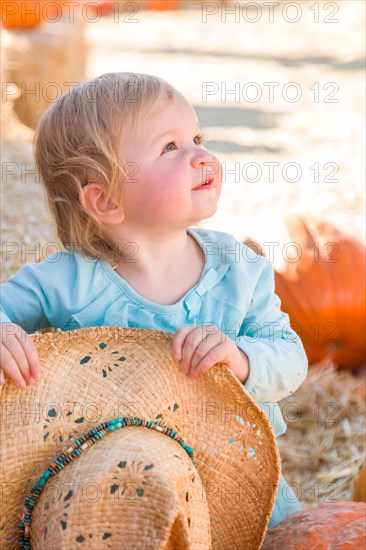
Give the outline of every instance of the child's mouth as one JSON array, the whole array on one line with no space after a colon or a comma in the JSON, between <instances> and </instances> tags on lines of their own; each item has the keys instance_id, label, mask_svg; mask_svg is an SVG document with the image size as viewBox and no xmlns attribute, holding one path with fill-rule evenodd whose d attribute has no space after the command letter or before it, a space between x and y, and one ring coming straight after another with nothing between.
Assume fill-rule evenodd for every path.
<instances>
[{"instance_id":1,"label":"child's mouth","mask_svg":"<svg viewBox=\"0 0 366 550\"><path fill-rule=\"evenodd\" d=\"M199 185L193 188L193 190L195 190L212 189L214 186L213 181L214 183L214 178L210 177L211 178L207 178L207 180Z\"/></svg>"}]
</instances>

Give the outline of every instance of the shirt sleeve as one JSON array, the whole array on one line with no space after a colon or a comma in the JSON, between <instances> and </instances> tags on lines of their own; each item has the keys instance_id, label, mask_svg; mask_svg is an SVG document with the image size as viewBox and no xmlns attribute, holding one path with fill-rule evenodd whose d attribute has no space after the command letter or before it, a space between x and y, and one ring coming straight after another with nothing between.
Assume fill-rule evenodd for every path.
<instances>
[{"instance_id":1,"label":"shirt sleeve","mask_svg":"<svg viewBox=\"0 0 366 550\"><path fill-rule=\"evenodd\" d=\"M1 322L10 322L20 325L26 332L31 333L50 326L47 316L47 306L49 301L40 283L39 270L34 264L27 264L19 270L20 271L0 286L0 318Z\"/></svg>"},{"instance_id":2,"label":"shirt sleeve","mask_svg":"<svg viewBox=\"0 0 366 550\"><path fill-rule=\"evenodd\" d=\"M38 263L30 263L25 265L13 276L6 282L0 285L0 322L11 322L19 325L29 334L46 327L63 328L69 319L72 312L77 311L90 293L90 285L83 283L79 275L80 267L74 256L68 253L59 252Z\"/></svg>"},{"instance_id":3,"label":"shirt sleeve","mask_svg":"<svg viewBox=\"0 0 366 550\"><path fill-rule=\"evenodd\" d=\"M250 305L241 326L235 344L249 357L250 371L249 376L244 385L247 391L259 402L269 402L278 401L286 397L295 391L305 379L308 367L308 360L300 338L291 328L289 316L280 309L281 302L275 291L273 266L267 259L263 258L263 267L255 288Z\"/></svg>"}]
</instances>

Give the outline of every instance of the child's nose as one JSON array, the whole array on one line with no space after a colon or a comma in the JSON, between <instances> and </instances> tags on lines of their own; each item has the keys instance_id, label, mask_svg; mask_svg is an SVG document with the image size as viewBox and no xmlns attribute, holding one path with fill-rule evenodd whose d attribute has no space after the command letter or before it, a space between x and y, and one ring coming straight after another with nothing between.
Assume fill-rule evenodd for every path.
<instances>
[{"instance_id":1,"label":"child's nose","mask_svg":"<svg viewBox=\"0 0 366 550\"><path fill-rule=\"evenodd\" d=\"M212 154L205 148L203 147L199 147L201 148L195 148L195 150L192 159L192 165L195 167L199 167L212 162L214 158Z\"/></svg>"},{"instance_id":2,"label":"child's nose","mask_svg":"<svg viewBox=\"0 0 366 550\"><path fill-rule=\"evenodd\" d=\"M192 165L194 168L198 168L202 170L202 179L204 180L210 177L217 177L214 175L221 172L221 164L217 157L204 148L195 149L195 153L192 159Z\"/></svg>"}]
</instances>

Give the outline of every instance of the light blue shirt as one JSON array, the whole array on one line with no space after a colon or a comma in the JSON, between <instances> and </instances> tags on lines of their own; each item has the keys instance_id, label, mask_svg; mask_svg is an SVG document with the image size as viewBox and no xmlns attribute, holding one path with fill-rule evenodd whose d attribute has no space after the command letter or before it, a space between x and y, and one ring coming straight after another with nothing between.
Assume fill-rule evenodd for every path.
<instances>
[{"instance_id":1,"label":"light blue shirt","mask_svg":"<svg viewBox=\"0 0 366 550\"><path fill-rule=\"evenodd\" d=\"M146 299L134 290L128 282L118 275L109 263L67 251L57 252L39 263L28 264L1 286L1 322L12 322L21 326L28 333L50 326L64 330L70 330L91 326L113 326L152 329L173 332L184 326L199 326L212 325L232 339L249 358L250 374L244 386L267 414L273 426L275 435L282 435L286 430L286 425L277 402L294 392L304 380L307 372L308 362L301 340L290 327L289 316L280 310L280 300L274 292L274 271L270 262L257 254L227 233L199 228L190 228L186 231L199 243L205 256L205 266L199 282L176 303L171 305L161 305Z\"/></svg>"}]
</instances>

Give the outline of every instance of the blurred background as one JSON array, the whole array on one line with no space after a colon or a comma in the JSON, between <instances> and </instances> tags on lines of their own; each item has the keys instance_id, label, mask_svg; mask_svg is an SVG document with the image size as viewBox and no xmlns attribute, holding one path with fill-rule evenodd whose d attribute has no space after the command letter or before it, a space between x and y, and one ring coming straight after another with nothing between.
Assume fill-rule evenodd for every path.
<instances>
[{"instance_id":1,"label":"blurred background","mask_svg":"<svg viewBox=\"0 0 366 550\"><path fill-rule=\"evenodd\" d=\"M230 232L238 238L252 237L264 241L276 229L280 234L283 214L295 213L310 214L335 222L338 227L364 238L364 28L364 3L359 1L323 2L202 2L164 0L139 2L100 2L100 10L92 10L97 2L75 2L73 11L67 2L62 17L51 9L55 2L23 2L18 4L41 4L40 15L46 19L36 27L3 30L3 62L6 82L15 82L19 88L17 93L10 83L2 91L6 106L15 98L15 110L22 122L34 128L41 112L74 83L111 71L128 71L153 73L167 79L192 102L197 111L208 147L220 157L226 173L217 215L204 223L208 227ZM3 2L3 19L9 23L16 2ZM21 10L15 14L26 24L32 22L30 5L27 12ZM33 177L27 173L22 189L28 190ZM12 167L8 167L4 178L10 180Z\"/></svg>"},{"instance_id":2,"label":"blurred background","mask_svg":"<svg viewBox=\"0 0 366 550\"><path fill-rule=\"evenodd\" d=\"M196 108L207 146L223 161L224 183L218 211L201 225L231 233L242 241L286 243L294 239L287 217L302 217L295 236L302 242L343 241L358 253L347 258L347 276L340 270L321 284L302 288L303 295L326 295L337 284L342 291L345 279L354 293L347 317L348 329L359 331L359 358L346 362L355 334L347 335L346 359L336 361L332 345L322 354L314 356L312 373L297 395L301 411L300 417L287 409L288 432L279 441L285 477L300 487L299 499L309 508L335 499L351 499L354 484L365 457L364 387L365 343L363 332L364 293L365 189L364 157L365 141L364 46L365 4L359 0L323 1L192 2L188 0L134 1L130 2L73 2L40 2L2 2L2 242L2 281L6 279L27 261L38 261L56 250L54 230L35 175L32 148L33 131L42 112L73 84L112 71L148 72L165 78L186 96ZM342 294L337 292L329 309L339 325L342 321ZM279 272L283 266L283 247L279 247L272 260ZM323 223L328 224L325 241L321 234ZM334 415L329 417L329 403L335 404Z\"/></svg>"}]
</instances>

